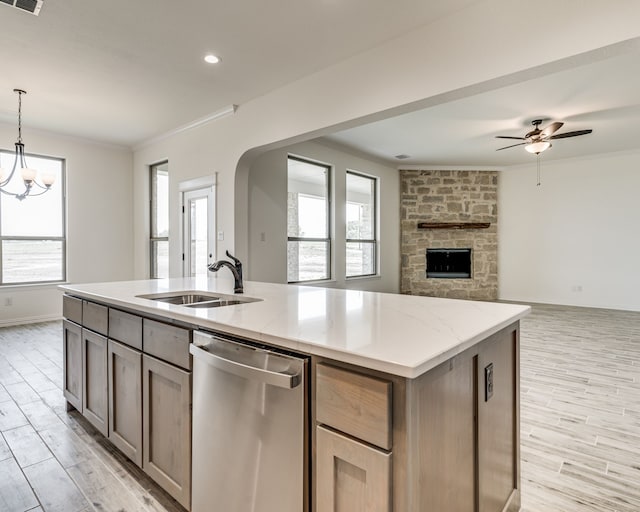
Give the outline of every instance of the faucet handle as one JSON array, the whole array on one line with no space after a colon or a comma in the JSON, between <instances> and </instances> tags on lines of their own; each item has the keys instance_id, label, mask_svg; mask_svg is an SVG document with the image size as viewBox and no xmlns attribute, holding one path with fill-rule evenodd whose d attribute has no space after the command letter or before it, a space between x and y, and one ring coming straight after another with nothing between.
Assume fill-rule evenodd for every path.
<instances>
[{"instance_id":1,"label":"faucet handle","mask_svg":"<svg viewBox=\"0 0 640 512\"><path fill-rule=\"evenodd\" d=\"M242 265L239 259L235 257L227 250L226 249L226 254L234 263L236 267L240 266Z\"/></svg>"}]
</instances>

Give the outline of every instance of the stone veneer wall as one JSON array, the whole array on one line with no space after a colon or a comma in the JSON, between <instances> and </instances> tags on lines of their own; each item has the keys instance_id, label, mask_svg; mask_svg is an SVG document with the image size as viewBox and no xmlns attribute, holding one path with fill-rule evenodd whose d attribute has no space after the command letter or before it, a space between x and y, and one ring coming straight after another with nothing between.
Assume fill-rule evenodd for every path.
<instances>
[{"instance_id":1,"label":"stone veneer wall","mask_svg":"<svg viewBox=\"0 0 640 512\"><path fill-rule=\"evenodd\" d=\"M452 298L484 300L496 300L498 295L497 258L497 171L461 171L401 170L401 293ZM470 279L439 279L426 277L426 248L472 248L472 270ZM417 229L417 222L491 222L488 229Z\"/></svg>"}]
</instances>

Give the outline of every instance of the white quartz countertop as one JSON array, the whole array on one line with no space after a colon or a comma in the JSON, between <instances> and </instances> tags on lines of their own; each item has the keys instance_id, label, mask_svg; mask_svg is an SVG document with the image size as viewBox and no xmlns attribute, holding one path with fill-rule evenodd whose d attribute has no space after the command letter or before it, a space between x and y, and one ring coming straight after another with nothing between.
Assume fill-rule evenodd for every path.
<instances>
[{"instance_id":1,"label":"white quartz countertop","mask_svg":"<svg viewBox=\"0 0 640 512\"><path fill-rule=\"evenodd\" d=\"M249 338L293 351L322 356L413 379L530 313L530 307L521 305L435 298L339 289L254 282L245 282L244 297L262 299L261 301L222 307L197 309L136 297L140 295L168 292L199 291L233 294L232 282L215 277L201 278L181 278L86 284L60 286L65 292L110 305L168 318L209 329L221 331Z\"/></svg>"}]
</instances>

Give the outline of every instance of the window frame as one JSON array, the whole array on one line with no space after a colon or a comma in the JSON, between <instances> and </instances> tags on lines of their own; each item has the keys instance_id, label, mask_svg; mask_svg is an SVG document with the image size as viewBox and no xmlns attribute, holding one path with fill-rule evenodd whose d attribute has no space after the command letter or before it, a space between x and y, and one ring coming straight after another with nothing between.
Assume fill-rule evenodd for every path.
<instances>
[{"instance_id":1,"label":"window frame","mask_svg":"<svg viewBox=\"0 0 640 512\"><path fill-rule=\"evenodd\" d=\"M347 169L345 175L345 235L346 233L346 207L348 203L347 197L348 195L348 177L351 175L371 180L373 184L372 196L373 200L372 229L373 239L354 239L345 237L345 280L372 277L378 276L378 260L379 262L378 251L379 247L378 240L378 186L379 178L375 176L370 175L360 172ZM372 244L373 248L373 273L348 275L346 262L347 254L347 247L349 243Z\"/></svg>"},{"instance_id":2,"label":"window frame","mask_svg":"<svg viewBox=\"0 0 640 512\"><path fill-rule=\"evenodd\" d=\"M0 222L0 288L62 283L66 282L67 278L67 237L66 214L67 210L66 197L66 159L64 158L32 153L25 153L25 157L28 157L59 161L61 174L59 183L61 196L62 235L57 237L53 236L6 236L2 234L2 228ZM4 282L3 247L5 241L31 241L29 240L47 242L54 241L61 242L62 246L61 251L61 265L62 275L60 279L55 279L40 281L30 281ZM0 153L4 153L12 156L16 154L14 150L0 149ZM0 194L0 201L10 199L6 194ZM34 197L26 196L25 201L38 200ZM59 184L54 183L52 190Z\"/></svg>"},{"instance_id":3,"label":"window frame","mask_svg":"<svg viewBox=\"0 0 640 512\"><path fill-rule=\"evenodd\" d=\"M296 155L287 154L287 163L292 160L325 168L327 172L326 193L326 230L327 238L317 237L293 237L287 236L287 247L290 242L322 242L327 244L326 259L327 277L319 279L296 280L292 281L288 280L288 260L287 263L287 284L293 284L326 282L332 280L332 255L333 246L332 239L332 193L332 165ZM287 196L289 190L288 185L289 175L287 170Z\"/></svg>"},{"instance_id":4,"label":"window frame","mask_svg":"<svg viewBox=\"0 0 640 512\"><path fill-rule=\"evenodd\" d=\"M154 198L156 194L154 194L154 175L157 174L159 167L166 165L168 166L168 159L149 165L149 218L150 222L149 227L149 275L150 279L161 279L165 277L158 277L156 270L157 268L157 260L156 253L154 250L154 245L158 242L165 242L169 243L169 234L166 237L154 236L155 229L157 226L157 217L154 213L158 211L155 207ZM168 168L167 170L167 177L168 175Z\"/></svg>"}]
</instances>

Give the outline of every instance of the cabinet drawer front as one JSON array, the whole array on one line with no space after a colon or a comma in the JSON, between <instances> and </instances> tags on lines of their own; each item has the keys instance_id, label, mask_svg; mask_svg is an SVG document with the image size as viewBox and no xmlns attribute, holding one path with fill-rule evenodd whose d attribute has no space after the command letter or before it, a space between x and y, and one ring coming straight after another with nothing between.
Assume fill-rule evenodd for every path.
<instances>
[{"instance_id":1,"label":"cabinet drawer front","mask_svg":"<svg viewBox=\"0 0 640 512\"><path fill-rule=\"evenodd\" d=\"M142 318L136 315L130 314L115 309L109 308L109 337L126 344L141 351L142 347Z\"/></svg>"},{"instance_id":2,"label":"cabinet drawer front","mask_svg":"<svg viewBox=\"0 0 640 512\"><path fill-rule=\"evenodd\" d=\"M317 485L316 500L316 512L332 512L336 510L354 512L391 512L391 455L318 426L316 432L317 452L316 481Z\"/></svg>"},{"instance_id":3,"label":"cabinet drawer front","mask_svg":"<svg viewBox=\"0 0 640 512\"><path fill-rule=\"evenodd\" d=\"M82 301L81 299L65 295L63 298L63 316L67 319L72 321L78 324L82 324Z\"/></svg>"},{"instance_id":4,"label":"cabinet drawer front","mask_svg":"<svg viewBox=\"0 0 640 512\"><path fill-rule=\"evenodd\" d=\"M190 330L162 323L147 319L143 319L143 351L158 358L189 370L192 368L191 357L189 353L190 335Z\"/></svg>"},{"instance_id":5,"label":"cabinet drawer front","mask_svg":"<svg viewBox=\"0 0 640 512\"><path fill-rule=\"evenodd\" d=\"M391 413L392 389L391 382L334 367L320 363L316 367L316 418L318 422L332 427L387 450L391 449L392 441Z\"/></svg>"},{"instance_id":6,"label":"cabinet drawer front","mask_svg":"<svg viewBox=\"0 0 640 512\"><path fill-rule=\"evenodd\" d=\"M82 321L82 326L101 334L107 336L108 332L108 307L84 300L83 302Z\"/></svg>"}]
</instances>

